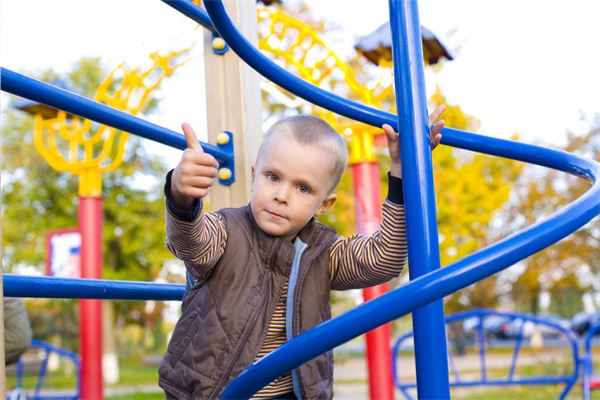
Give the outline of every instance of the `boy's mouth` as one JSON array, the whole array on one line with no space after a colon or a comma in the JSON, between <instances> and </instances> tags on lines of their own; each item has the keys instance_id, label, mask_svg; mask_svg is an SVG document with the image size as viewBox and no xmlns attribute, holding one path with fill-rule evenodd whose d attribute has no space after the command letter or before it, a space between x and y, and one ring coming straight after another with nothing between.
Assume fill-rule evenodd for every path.
<instances>
[{"instance_id":1,"label":"boy's mouth","mask_svg":"<svg viewBox=\"0 0 600 400\"><path fill-rule=\"evenodd\" d=\"M277 219L282 219L286 218L284 216L268 210L265 211L271 216Z\"/></svg>"}]
</instances>

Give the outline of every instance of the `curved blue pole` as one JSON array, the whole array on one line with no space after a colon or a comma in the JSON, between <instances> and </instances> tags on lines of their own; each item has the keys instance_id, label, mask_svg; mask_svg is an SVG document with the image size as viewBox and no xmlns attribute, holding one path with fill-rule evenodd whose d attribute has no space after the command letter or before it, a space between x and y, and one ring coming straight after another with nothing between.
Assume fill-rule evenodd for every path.
<instances>
[{"instance_id":1,"label":"curved blue pole","mask_svg":"<svg viewBox=\"0 0 600 400\"><path fill-rule=\"evenodd\" d=\"M70 113L85 118L161 143L174 148L183 149L187 148L184 136L180 134L111 107L52 85L28 77L5 68L1 68L0 85L2 90ZM215 146L201 142L202 149L231 168L233 164L233 154L226 152Z\"/></svg>"},{"instance_id":2,"label":"curved blue pole","mask_svg":"<svg viewBox=\"0 0 600 400\"><path fill-rule=\"evenodd\" d=\"M395 115L362 105L334 94L308 83L287 71L269 59L257 49L239 32L230 18L221 0L210 0L204 2L206 10L219 34L244 62L271 81L305 99L310 102L321 106L337 113L368 124L380 127L384 121L397 129L398 122ZM187 3L187 0L169 0L175 3ZM202 13L202 8L195 6L195 13Z\"/></svg>"},{"instance_id":3,"label":"curved blue pole","mask_svg":"<svg viewBox=\"0 0 600 400\"><path fill-rule=\"evenodd\" d=\"M4 297L51 298L103 299L120 300L181 300L185 289L185 285L179 284L167 284L133 281L117 281L93 279L61 278L3 274Z\"/></svg>"},{"instance_id":4,"label":"curved blue pole","mask_svg":"<svg viewBox=\"0 0 600 400\"><path fill-rule=\"evenodd\" d=\"M249 397L267 383L304 362L363 333L497 272L567 236L600 213L600 188L597 182L593 187L579 199L555 213L551 217L442 269L431 272L391 292L295 338L250 367L234 380L224 393L224 398L240 398ZM206 9L216 29L234 51L247 63L256 70L284 88L316 104L353 119L377 126L387 123L398 129L394 115L349 101L307 83L284 70L269 60L250 44L239 32L227 14L221 0L205 1ZM442 143L490 154L533 163L571 173L594 182L600 171L598 163L560 151L498 139L493 139L453 129L444 128Z\"/></svg>"},{"instance_id":5,"label":"curved blue pole","mask_svg":"<svg viewBox=\"0 0 600 400\"><path fill-rule=\"evenodd\" d=\"M440 268L440 261L435 196L434 189L426 95L418 9L416 1L389 0L389 6L396 102L398 114L402 168L403 192L411 194L405 198L409 274L411 280ZM443 299L440 299L412 312L414 334L416 377L418 398L427 399L450 399L448 361Z\"/></svg>"},{"instance_id":6,"label":"curved blue pole","mask_svg":"<svg viewBox=\"0 0 600 400\"><path fill-rule=\"evenodd\" d=\"M250 66L262 75L289 91L315 104L352 119L378 127L386 123L392 126L395 130L399 132L397 116L393 114L372 108L346 99L308 83L287 71L269 59L258 50L239 32L227 13L221 0L212 0L204 2L206 9L215 27L235 53L239 56ZM575 174L586 179L586 167L577 172L573 171L571 163L578 163L577 159L571 158L569 153L546 149L542 153L534 154L541 147L489 137L451 128L443 128L442 133L442 143L447 145L492 155L504 157L548 167ZM168 0L174 3L182 2L190 3L186 0ZM194 12L203 12L201 8L194 6Z\"/></svg>"},{"instance_id":7,"label":"curved blue pole","mask_svg":"<svg viewBox=\"0 0 600 400\"><path fill-rule=\"evenodd\" d=\"M506 268L570 234L600 213L600 184L596 181L593 187L576 201L555 213L551 217L443 268L429 273L409 282L401 287L322 324L296 337L245 370L230 384L222 397L228 399L248 398L262 387L288 371L326 351L383 324L398 318L422 306L472 284ZM594 180L600 173L600 166L591 161L580 159L582 163L586 161L592 174L590 178Z\"/></svg>"}]
</instances>

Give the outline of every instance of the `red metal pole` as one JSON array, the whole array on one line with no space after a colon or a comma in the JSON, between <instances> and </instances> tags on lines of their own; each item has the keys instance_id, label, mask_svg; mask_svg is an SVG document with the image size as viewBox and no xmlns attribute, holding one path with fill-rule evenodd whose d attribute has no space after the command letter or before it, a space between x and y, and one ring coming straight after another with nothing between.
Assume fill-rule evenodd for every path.
<instances>
[{"instance_id":1,"label":"red metal pole","mask_svg":"<svg viewBox=\"0 0 600 400\"><path fill-rule=\"evenodd\" d=\"M102 365L102 307L101 300L80 300L80 336L81 370L80 397L84 400L98 400L103 399ZM102 249L103 202L101 197L81 196L79 206L79 226L81 234L81 278L101 279L103 262Z\"/></svg>"},{"instance_id":2,"label":"red metal pole","mask_svg":"<svg viewBox=\"0 0 600 400\"><path fill-rule=\"evenodd\" d=\"M380 189L379 166L374 162L360 162L352 164L356 215L357 233L364 235L369 235L375 232L379 227L381 219L381 202ZM369 376L369 391L371 400L394 400L394 388L391 363L390 341L391 335L390 324L385 324L371 331L366 334L366 343L367 361ZM387 292L387 284L383 284L363 290L363 298L366 302Z\"/></svg>"}]
</instances>

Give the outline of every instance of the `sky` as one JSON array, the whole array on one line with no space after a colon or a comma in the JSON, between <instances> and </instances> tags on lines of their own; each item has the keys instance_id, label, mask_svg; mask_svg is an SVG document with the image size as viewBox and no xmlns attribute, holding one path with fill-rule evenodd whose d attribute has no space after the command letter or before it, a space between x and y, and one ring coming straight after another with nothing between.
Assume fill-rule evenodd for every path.
<instances>
[{"instance_id":1,"label":"sky","mask_svg":"<svg viewBox=\"0 0 600 400\"><path fill-rule=\"evenodd\" d=\"M450 103L461 105L464 111L482 121L479 133L506 138L517 132L523 141L554 146L563 144L567 130L583 134L588 130L595 115L600 114L600 53L597 49L600 30L597 18L600 13L600 3L596 0L530 0L526 1L506 0L421 0L419 6L421 24L435 33L456 58L437 72L426 71L426 86L429 93L439 84ZM52 0L0 0L0 62L5 68L33 73L51 68L59 72L66 72L82 56L100 57L108 69L124 62L132 68L142 64L153 50L179 48L196 40L201 45L201 32L196 24L159 0ZM164 83L158 94L162 100L156 113L147 118L153 122L177 131L184 120L199 128L205 126L205 99L203 95L202 47L197 45L191 62ZM357 39L372 32L388 19L387 0L374 0L366 8L363 0L307 0L316 15L338 23L344 29L330 36L330 47L340 54L348 54ZM176 163L180 152L157 144L151 150L165 156L171 164ZM3 95L2 106L7 98Z\"/></svg>"}]
</instances>

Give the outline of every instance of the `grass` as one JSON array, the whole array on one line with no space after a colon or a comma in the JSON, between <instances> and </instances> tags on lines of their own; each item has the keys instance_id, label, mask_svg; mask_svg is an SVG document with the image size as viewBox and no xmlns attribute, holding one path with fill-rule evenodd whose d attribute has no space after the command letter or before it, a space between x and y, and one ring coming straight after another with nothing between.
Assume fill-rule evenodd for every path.
<instances>
[{"instance_id":1,"label":"grass","mask_svg":"<svg viewBox=\"0 0 600 400\"><path fill-rule=\"evenodd\" d=\"M106 385L107 388L121 386L157 385L158 377L158 366L154 365L135 365L123 363L120 367L120 378L118 383L113 385ZM67 390L74 389L76 384L76 380L74 374L65 374L64 367L57 370L45 374L43 389ZM28 389L34 388L37 381L37 371L26 373L24 379L24 387ZM7 388L11 388L15 387L16 381L16 375L7 371L6 382Z\"/></svg>"},{"instance_id":2,"label":"grass","mask_svg":"<svg viewBox=\"0 0 600 400\"><path fill-rule=\"evenodd\" d=\"M487 400L491 399L514 400L538 400L557 399L559 394L562 390L563 386L554 386L522 385L521 386L497 387L486 389L482 387L478 387L469 389L452 389L452 398L464 400ZM582 392L580 387L576 385L569 393L566 399L576 399L578 400L582 398ZM600 400L600 392L593 390L591 400Z\"/></svg>"}]
</instances>

